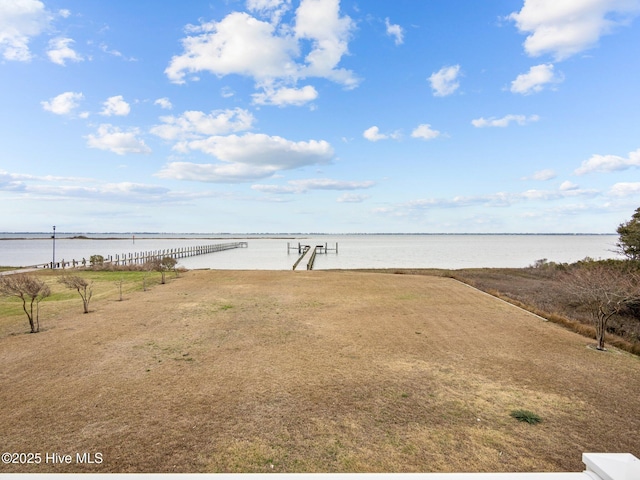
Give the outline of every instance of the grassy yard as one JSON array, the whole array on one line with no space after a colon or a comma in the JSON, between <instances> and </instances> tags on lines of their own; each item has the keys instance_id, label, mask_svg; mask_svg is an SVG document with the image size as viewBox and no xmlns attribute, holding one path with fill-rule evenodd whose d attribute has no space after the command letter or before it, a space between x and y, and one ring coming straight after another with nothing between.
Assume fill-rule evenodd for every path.
<instances>
[{"instance_id":1,"label":"grassy yard","mask_svg":"<svg viewBox=\"0 0 640 480\"><path fill-rule=\"evenodd\" d=\"M55 284L57 301L42 302L41 333L29 335L25 315L3 316L0 340L0 419L4 452L102 453L102 464L1 465L0 472L400 472L461 471L582 471L581 454L588 451L629 452L640 457L640 397L640 358L614 349L604 353L588 348L589 340L449 278L353 272L193 271L142 292L139 276L127 276L125 300L120 302L115 285L120 273L93 273L95 295L91 313L84 315L79 297ZM528 411L542 422L524 423L513 417L513 411Z\"/></svg>"},{"instance_id":2,"label":"grassy yard","mask_svg":"<svg viewBox=\"0 0 640 480\"><path fill-rule=\"evenodd\" d=\"M40 312L41 328L46 329L48 318L53 318L65 312L79 309L82 313L82 300L77 292L67 288L58 281L62 274L78 275L91 282L93 293L90 307L105 301L120 301L120 283L124 300L131 294L152 287L160 283L160 274L156 272L130 271L104 271L42 270L31 273L46 282L51 291L51 295L40 302ZM28 323L27 318L22 308L22 301L15 297L0 297L0 336L21 334ZM172 279L175 274L169 273L166 278Z\"/></svg>"}]
</instances>

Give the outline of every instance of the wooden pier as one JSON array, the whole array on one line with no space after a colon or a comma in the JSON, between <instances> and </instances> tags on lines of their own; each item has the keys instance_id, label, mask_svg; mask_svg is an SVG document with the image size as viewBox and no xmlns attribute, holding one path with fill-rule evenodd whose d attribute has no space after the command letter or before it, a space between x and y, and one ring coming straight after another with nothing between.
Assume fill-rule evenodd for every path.
<instances>
[{"instance_id":1,"label":"wooden pier","mask_svg":"<svg viewBox=\"0 0 640 480\"><path fill-rule=\"evenodd\" d=\"M103 264L122 266L139 264L143 264L149 261L169 257L176 259L201 255L233 249L240 248L248 248L248 242L235 242L233 243L215 244L149 251L111 255L103 258ZM84 258L80 261L74 259L70 261L62 260L56 263L50 262L46 264L35 265L34 268L77 268L91 266L90 260Z\"/></svg>"},{"instance_id":2,"label":"wooden pier","mask_svg":"<svg viewBox=\"0 0 640 480\"><path fill-rule=\"evenodd\" d=\"M334 248L329 248L328 243L323 244L325 245L316 245L316 249L319 249L318 253L325 254L331 251L335 251L336 255L338 252L338 243L336 243ZM298 254L302 254L305 247L309 247L309 245L302 245L299 241L296 247L294 244L293 246L287 241L287 254L292 250L297 250Z\"/></svg>"},{"instance_id":3,"label":"wooden pier","mask_svg":"<svg viewBox=\"0 0 640 480\"><path fill-rule=\"evenodd\" d=\"M295 270L299 264L308 252L310 248L310 246L306 245L301 247L301 249L299 249L300 255L298 259L294 264L292 269Z\"/></svg>"},{"instance_id":4,"label":"wooden pier","mask_svg":"<svg viewBox=\"0 0 640 480\"><path fill-rule=\"evenodd\" d=\"M335 251L336 255L338 252L338 243L335 244L335 248L329 248L327 242L323 245L317 245L313 248L309 245L302 245L299 241L297 246L292 246L287 242L287 254L292 250L297 250L299 256L298 260L294 264L292 270L296 270L301 261L305 258L310 251L309 259L306 264L307 270L312 270L314 265L317 254L325 254L331 251Z\"/></svg>"}]
</instances>

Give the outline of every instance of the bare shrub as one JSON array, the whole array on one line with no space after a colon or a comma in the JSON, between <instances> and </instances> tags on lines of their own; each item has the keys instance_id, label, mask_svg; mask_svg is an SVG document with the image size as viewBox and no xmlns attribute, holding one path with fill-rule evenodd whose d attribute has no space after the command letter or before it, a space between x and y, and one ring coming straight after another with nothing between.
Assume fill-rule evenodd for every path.
<instances>
[{"instance_id":1,"label":"bare shrub","mask_svg":"<svg viewBox=\"0 0 640 480\"><path fill-rule=\"evenodd\" d=\"M32 334L39 332L39 302L50 295L50 290L47 284L41 280L33 276L26 274L14 274L8 275L0 276L0 294L7 296L15 296L22 300L23 309L28 318ZM34 310L34 303L35 305L35 313Z\"/></svg>"},{"instance_id":2,"label":"bare shrub","mask_svg":"<svg viewBox=\"0 0 640 480\"><path fill-rule=\"evenodd\" d=\"M122 292L124 282L124 278L121 276L119 280L116 283L117 287L118 285L119 293L119 301L123 301L123 290Z\"/></svg>"},{"instance_id":3,"label":"bare shrub","mask_svg":"<svg viewBox=\"0 0 640 480\"><path fill-rule=\"evenodd\" d=\"M79 294L83 302L84 314L89 313L89 304L92 297L92 282L89 282L85 279L79 276L73 275L63 275L65 276L59 277L58 281L65 286L70 289L75 289Z\"/></svg>"},{"instance_id":4,"label":"bare shrub","mask_svg":"<svg viewBox=\"0 0 640 480\"><path fill-rule=\"evenodd\" d=\"M597 349L604 350L605 336L608 321L614 316L628 309L628 305L638 301L640 297L640 279L637 272L604 262L586 261L573 266L564 276L562 284L564 288L576 300L578 308L584 308L589 314L593 322L596 332Z\"/></svg>"}]
</instances>

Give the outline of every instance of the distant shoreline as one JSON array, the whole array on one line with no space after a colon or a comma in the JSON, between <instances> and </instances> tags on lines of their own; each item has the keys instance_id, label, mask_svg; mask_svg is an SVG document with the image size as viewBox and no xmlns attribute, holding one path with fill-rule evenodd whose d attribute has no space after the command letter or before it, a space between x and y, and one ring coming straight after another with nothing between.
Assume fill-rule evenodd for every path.
<instances>
[{"instance_id":1,"label":"distant shoreline","mask_svg":"<svg viewBox=\"0 0 640 480\"><path fill-rule=\"evenodd\" d=\"M217 237L192 237L170 236L164 237L160 236L154 237L136 236L135 240L156 240L161 239L190 240L194 239L201 240L225 240L240 239L244 240L249 239L263 239L286 240L291 240L302 237L287 237L265 236L239 236ZM98 237L76 236L71 237L65 236L60 236L56 235L56 240L94 240L98 241L107 240L131 240L132 237ZM8 237L6 238L0 238L0 241L9 240L33 241L51 240L51 237Z\"/></svg>"},{"instance_id":2,"label":"distant shoreline","mask_svg":"<svg viewBox=\"0 0 640 480\"><path fill-rule=\"evenodd\" d=\"M67 232L56 234L56 239L92 240L128 240L135 236L136 239L192 239L219 240L239 238L246 239L292 239L313 236L336 236L340 237L353 236L609 236L618 235L614 232L610 233L487 233L351 233L319 233L315 232L307 233L300 232L296 233L193 233L143 232L139 233L115 232ZM52 232L0 232L0 240L48 240L52 237ZM3 235L13 235L7 237Z\"/></svg>"}]
</instances>

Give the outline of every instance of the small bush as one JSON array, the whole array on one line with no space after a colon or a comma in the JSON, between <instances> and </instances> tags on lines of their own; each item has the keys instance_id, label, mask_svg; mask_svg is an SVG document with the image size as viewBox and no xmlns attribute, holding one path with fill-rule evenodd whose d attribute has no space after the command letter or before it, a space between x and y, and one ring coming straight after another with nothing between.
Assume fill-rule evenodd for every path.
<instances>
[{"instance_id":1,"label":"small bush","mask_svg":"<svg viewBox=\"0 0 640 480\"><path fill-rule=\"evenodd\" d=\"M104 257L101 255L91 255L90 258L90 264L93 266L102 266L104 263Z\"/></svg>"},{"instance_id":2,"label":"small bush","mask_svg":"<svg viewBox=\"0 0 640 480\"><path fill-rule=\"evenodd\" d=\"M518 409L520 410L515 410L511 411L510 416L522 422L526 422L530 424L536 424L541 422L542 420L538 415L530 411L526 410Z\"/></svg>"}]
</instances>

